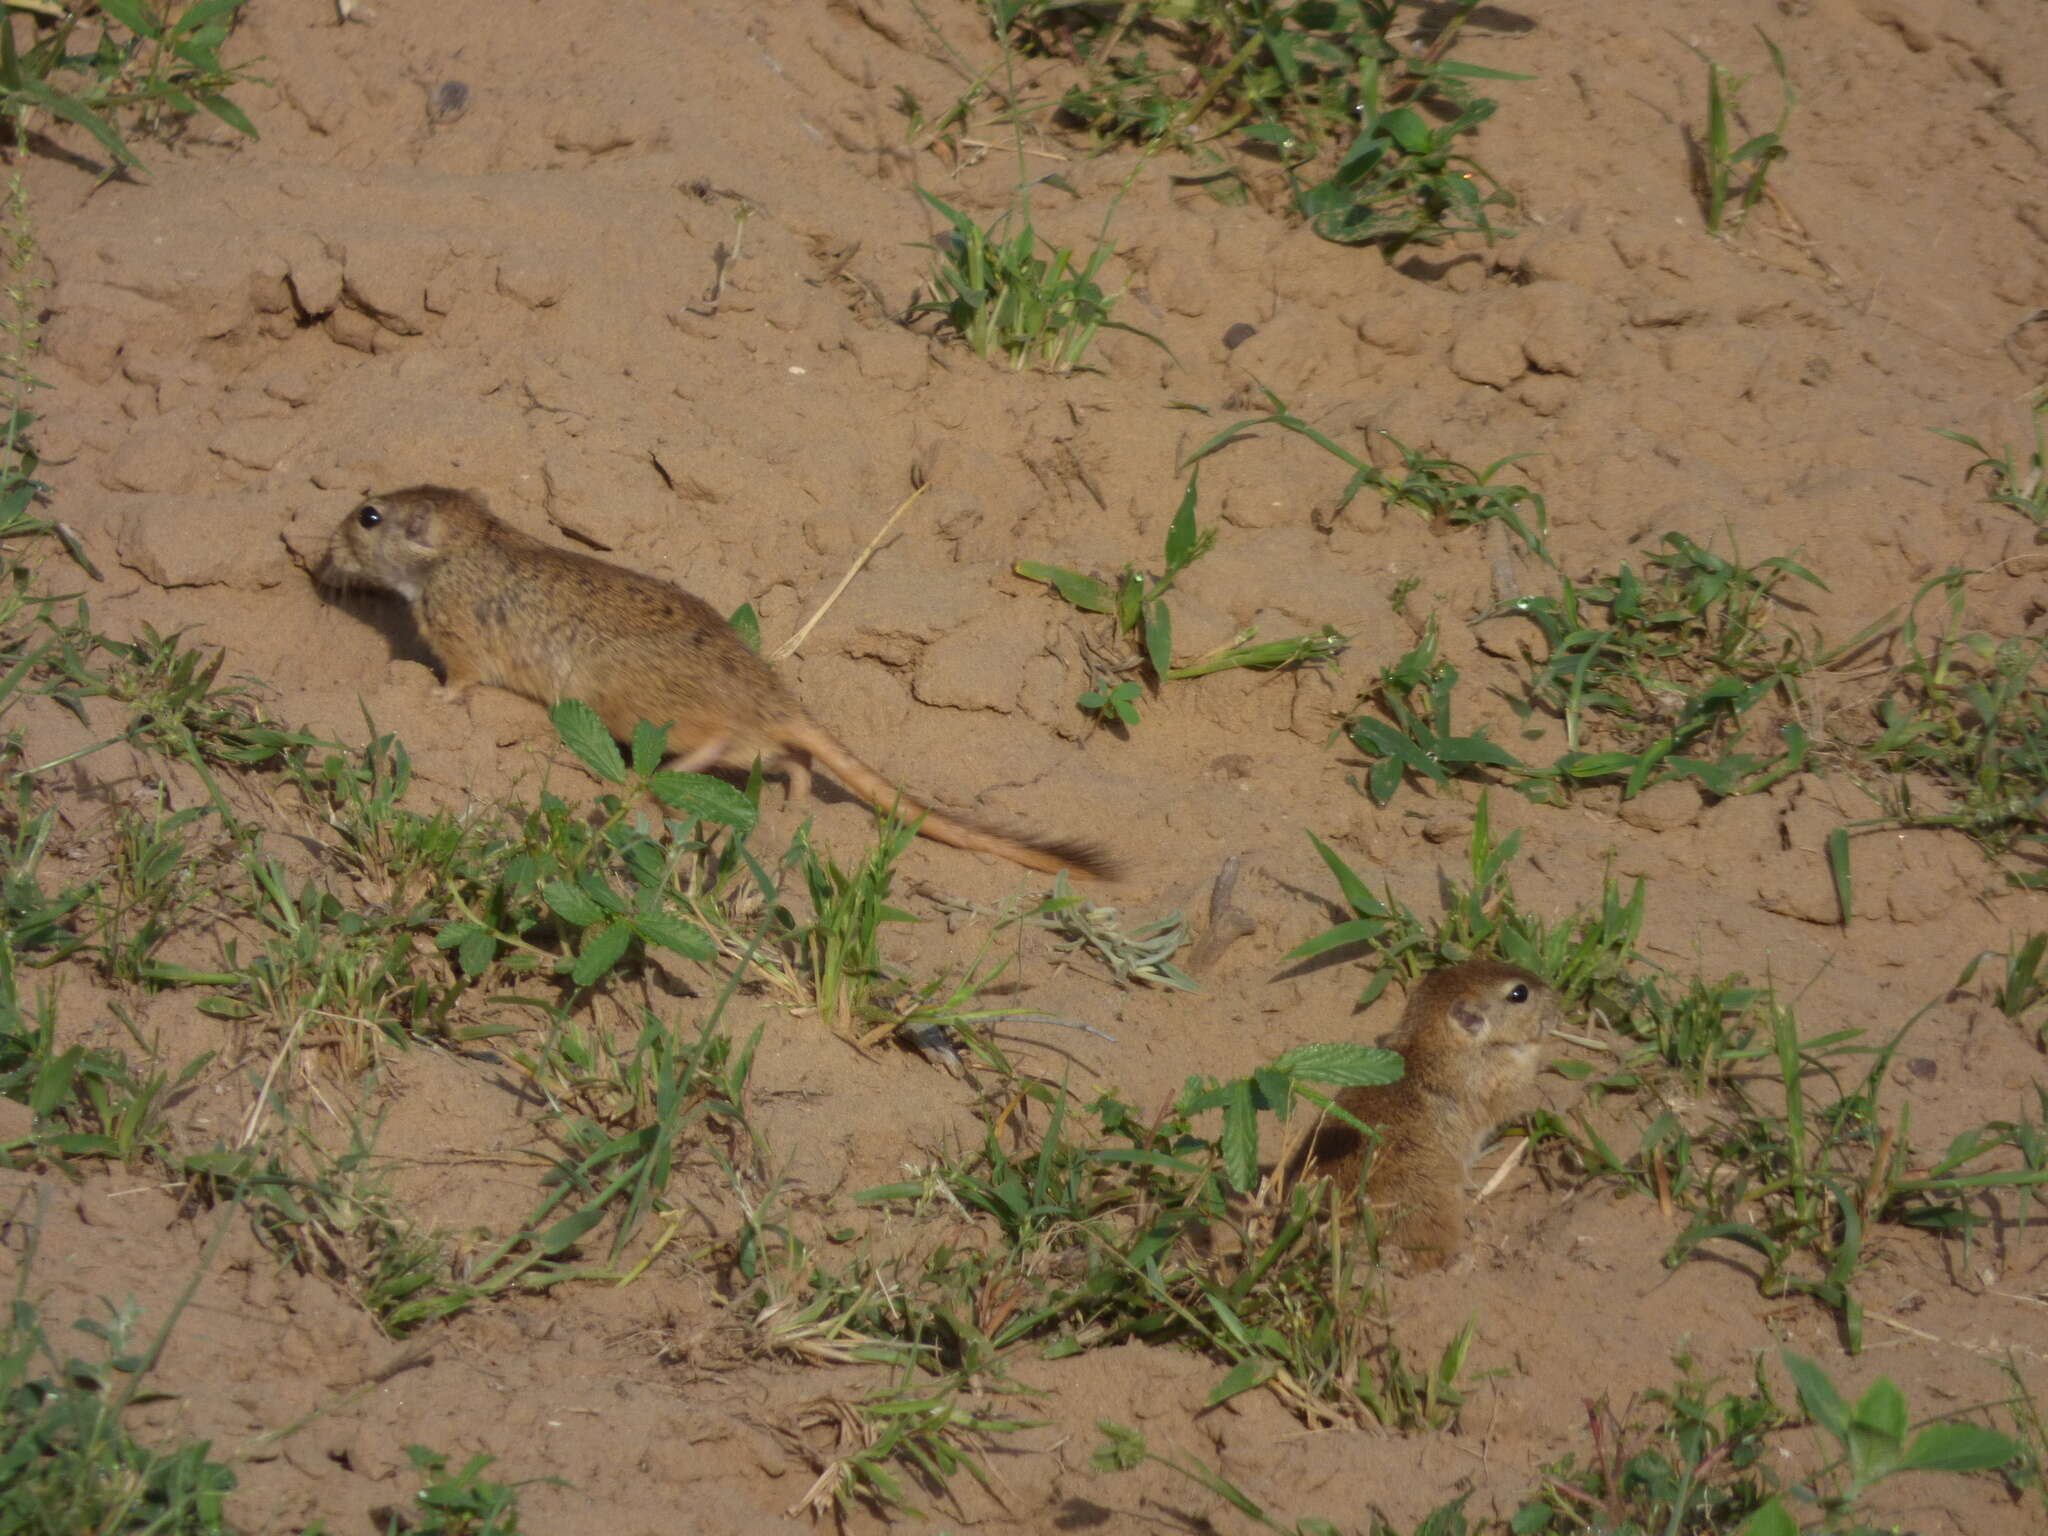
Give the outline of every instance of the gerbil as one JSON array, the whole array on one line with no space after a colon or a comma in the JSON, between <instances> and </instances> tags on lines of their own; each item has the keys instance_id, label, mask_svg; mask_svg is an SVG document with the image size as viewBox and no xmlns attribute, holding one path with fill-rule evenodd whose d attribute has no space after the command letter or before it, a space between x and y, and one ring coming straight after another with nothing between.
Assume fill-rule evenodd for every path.
<instances>
[{"instance_id":1,"label":"gerbil","mask_svg":"<svg viewBox=\"0 0 2048 1536\"><path fill-rule=\"evenodd\" d=\"M1387 1230L1421 1268L1438 1268L1448 1262L1462 1243L1470 1165L1487 1135L1514 1112L1535 1081L1542 1038L1561 1021L1561 1002L1551 987L1525 969L1494 961L1474 961L1432 972L1414 988L1389 1045L1404 1057L1405 1076L1390 1085L1346 1088L1333 1101L1356 1119L1381 1131L1382 1142L1374 1151L1364 1194L1388 1222ZM1356 1191L1367 1150L1365 1138L1349 1126L1327 1117L1287 1160L1285 1183L1328 1175L1341 1197Z\"/></svg>"},{"instance_id":2,"label":"gerbil","mask_svg":"<svg viewBox=\"0 0 2048 1536\"><path fill-rule=\"evenodd\" d=\"M585 555L547 545L505 524L473 493L426 485L372 497L346 514L318 577L331 586L365 585L393 592L408 601L422 636L441 663L451 693L480 684L502 687L546 705L572 696L590 704L614 736L625 741L641 719L669 728L669 749L685 771L783 761L792 800L808 793L813 758L868 804L923 817L918 830L945 844L1000 856L1038 870L1110 878L1118 871L1110 857L1088 844L1010 837L929 808L859 760L807 714L778 674L708 604L673 585Z\"/></svg>"}]
</instances>

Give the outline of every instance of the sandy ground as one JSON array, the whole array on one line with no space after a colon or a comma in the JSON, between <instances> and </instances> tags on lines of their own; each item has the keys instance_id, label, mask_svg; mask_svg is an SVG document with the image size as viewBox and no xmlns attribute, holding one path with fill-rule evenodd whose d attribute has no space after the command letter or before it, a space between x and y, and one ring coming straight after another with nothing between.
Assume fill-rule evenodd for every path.
<instances>
[{"instance_id":1,"label":"sandy ground","mask_svg":"<svg viewBox=\"0 0 2048 1536\"><path fill-rule=\"evenodd\" d=\"M1086 1019L1116 1038L1015 1034L1019 1064L1156 1105L1191 1071L1236 1075L1299 1043L1378 1034L1398 1001L1355 1015L1358 969L1281 963L1334 915L1311 829L1422 912L1461 865L1474 796L1405 790L1383 811L1350 787L1360 759L1329 731L1366 679L1417 641L1388 598L1439 616L1469 722L1519 744L1511 645L1468 619L1547 573L1486 530L1431 526L1366 494L1336 514L1346 471L1300 438L1257 433L1203 464L1202 513L1221 537L1181 584L1183 651L1255 622L1268 637L1333 624L1353 641L1338 673L1221 675L1168 687L1133 732L1087 729L1075 615L1009 568L1019 558L1103 571L1155 559L1191 449L1271 391L1353 446L1372 428L1470 464L1530 452L1514 473L1547 496L1559 564L1575 574L1637 563L1671 530L1748 559L1793 555L1825 579L1780 616L1815 649L1859 632L1949 567L1968 566L1967 627L2039 636L2043 602L2029 525L1962 478L1971 456L1930 426L2016 443L2047 361L2048 79L2033 0L1657 0L1480 11L1462 56L1537 77L1503 87L1477 153L1523 203L1516 238L1385 262L1144 167L1113 215L1118 315L1169 345L1107 333L1091 375L1011 374L897 322L921 283L935 226L916 185L984 218L1012 196L1011 131L984 115L957 159L907 141L899 86L936 113L965 88L947 55L996 56L970 7L889 1L381 5L347 28L319 0L256 0L231 48L270 83L241 91L260 143L203 121L137 178L93 187L87 140L67 134L25 160L50 309L39 410L46 479L103 571L92 613L112 633L181 629L263 683L276 716L361 740L363 706L408 742L425 797L531 790L549 749L541 709L501 693L451 706L390 606L320 595L300 564L362 491L425 481L474 486L524 529L679 581L724 609L753 601L771 644L793 630L920 473L932 487L786 670L824 723L919 789L1126 853L1125 911L1199 910L1222 859L1244 856L1238 902L1258 924L1193 997L1121 992L1028 946L1018 976L1031 1006ZM1240 1529L1208 1494L1149 1471L1104 1479L1086 1466L1102 1414L1213 1463L1276 1512L1402 1525L1466 1488L1473 1512L1512 1508L1542 1462L1581 1442L1586 1397L1669 1385L1678 1348L1736 1382L1780 1343L1820 1357L1848 1388L1891 1373L1923 1415L1998 1399L2007 1350L2041 1396L2048 1279L2038 1227L1989 1226L1972 1248L1887 1228L1863 1277L1870 1348L1852 1359L1824 1309L1763 1296L1739 1251L1668 1270L1655 1206L1522 1173L1476 1217L1472 1259L1448 1277L1393 1282L1396 1327L1423 1359L1471 1317L1481 1384L1454 1434L1313 1433L1259 1393L1204 1413L1214 1361L1142 1346L1015 1366L1042 1426L1004 1437L989 1459L999 1499L959 1477L936 1524L993 1531ZM809 1400L875 1388L878 1372L754 1359L737 1350L691 1236L638 1281L489 1306L398 1345L325 1279L291 1272L231 1228L164 1363L157 1421L243 1457L237 1518L251 1529L357 1531L414 1485L400 1447L419 1440L526 1480L527 1529L568 1533L790 1529L813 1471L774 1430ZM1604 872L1649 882L1646 952L1678 973L1768 979L1810 1033L1859 1026L1881 1039L1925 1007L1894 1090L1919 1148L2038 1107L2040 1037L1953 983L1968 956L2048 926L2048 905L1953 833L1861 838L1857 923L1839 926L1822 839L1874 803L1833 761L1755 796L1713 803L1682 787L1627 806L1603 790L1552 810L1494 791L1495 824L1522 831L1517 896L1548 916L1596 899ZM757 1121L818 1213L975 1132L973 1093L910 1054L864 1055L753 997L734 1024L768 1023L755 1078ZM419 1050L371 1084L395 1189L425 1221L502 1231L533 1199L534 1110L498 1073ZM53 1320L125 1295L160 1316L214 1232L169 1190L104 1172L0 1179L49 1192L35 1289ZM1687 174L1686 128L1704 120L1702 49L1747 71L1759 132L1776 102L1755 24L1784 47L1801 94L1771 202L1734 243L1705 236ZM1033 132L1038 222L1061 244L1088 245L1132 163ZM119 999L81 973L57 980L67 1031L112 1040L120 1000L176 1063L231 1041L182 994ZM1901 1483L1880 1510L1928 1535L2028 1528L1993 1483ZM908 888L992 903L1021 886L1010 866L922 843L904 861ZM174 1112L181 1136L203 1146L247 1108L261 1049L216 1070ZM1813 678L1810 722L1865 732L1880 665ZM769 847L808 811L842 854L866 846L867 812L841 796L769 815ZM104 753L74 770L82 845L131 771ZM912 968L956 955L937 928L906 935L897 957ZM703 303L742 201L753 209L717 305ZM468 110L436 122L429 93L466 83ZM1037 62L1019 88L1042 100L1067 76Z\"/></svg>"}]
</instances>

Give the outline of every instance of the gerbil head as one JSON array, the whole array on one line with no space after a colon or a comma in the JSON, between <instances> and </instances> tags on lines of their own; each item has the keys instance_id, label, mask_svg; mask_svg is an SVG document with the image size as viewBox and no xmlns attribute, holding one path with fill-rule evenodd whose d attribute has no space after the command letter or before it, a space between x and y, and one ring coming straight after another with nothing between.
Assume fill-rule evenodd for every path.
<instances>
[{"instance_id":1,"label":"gerbil head","mask_svg":"<svg viewBox=\"0 0 2048 1536\"><path fill-rule=\"evenodd\" d=\"M1558 994L1538 977L1522 968L1496 961L1475 961L1430 973L1415 990L1404 1016L1403 1033L1412 1036L1436 1022L1477 1046L1532 1047L1562 1019Z\"/></svg>"},{"instance_id":2,"label":"gerbil head","mask_svg":"<svg viewBox=\"0 0 2048 1536\"><path fill-rule=\"evenodd\" d=\"M366 586L394 592L409 601L417 597L428 574L455 549L474 541L496 523L479 496L468 492L432 486L418 486L366 498L345 515L330 545L318 578L326 585L344 588Z\"/></svg>"}]
</instances>

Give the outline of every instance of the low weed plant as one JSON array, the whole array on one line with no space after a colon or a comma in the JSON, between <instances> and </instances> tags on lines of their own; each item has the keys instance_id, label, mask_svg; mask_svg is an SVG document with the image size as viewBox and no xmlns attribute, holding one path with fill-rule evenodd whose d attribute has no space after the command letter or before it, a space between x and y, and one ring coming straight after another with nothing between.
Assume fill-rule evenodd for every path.
<instances>
[{"instance_id":1,"label":"low weed plant","mask_svg":"<svg viewBox=\"0 0 2048 1536\"><path fill-rule=\"evenodd\" d=\"M1125 674L1147 671L1155 689L1169 680L1198 677L1230 669L1272 669L1333 659L1349 642L1326 624L1320 633L1261 643L1249 629L1213 653L1175 665L1173 658L1173 620L1167 596L1182 573L1214 545L1217 529L1196 526L1199 474L1192 474L1165 537L1162 572L1151 575L1128 565L1114 581L1039 562L1021 561L1015 567L1017 575L1049 585L1074 608L1111 619L1111 651L1135 646L1137 655L1092 653L1094 678L1078 705L1101 720L1136 726L1142 685Z\"/></svg>"},{"instance_id":2,"label":"low weed plant","mask_svg":"<svg viewBox=\"0 0 2048 1536\"><path fill-rule=\"evenodd\" d=\"M1235 136L1241 163L1280 161L1298 210L1325 239L1352 244L1377 243L1391 256L1410 245L1435 243L1459 232L1504 235L1488 214L1515 201L1466 150L1471 136L1498 108L1476 86L1531 78L1448 56L1479 0L1460 0L1436 10L1368 0L1240 5L1204 0L1168 7L1078 5L1069 0L999 0L993 9L999 36L1017 38L1029 51L1073 59L1082 77L1060 99L1064 116L1105 136L1135 139L1149 149L1172 144L1206 159L1212 179L1240 180L1244 174L1214 148ZM1407 12L1412 35L1395 38Z\"/></svg>"},{"instance_id":3,"label":"low weed plant","mask_svg":"<svg viewBox=\"0 0 2048 1536\"><path fill-rule=\"evenodd\" d=\"M1407 505L1431 522L1440 519L1455 527L1498 521L1538 558L1552 562L1545 540L1548 528L1545 498L1527 486L1497 481L1500 472L1529 454L1508 455L1478 470L1454 460L1430 456L1381 431L1403 461L1399 474L1382 469L1292 412L1280 397L1267 389L1268 414L1235 422L1198 447L1188 458L1193 465L1255 429L1271 425L1309 440L1349 468L1352 474L1339 494L1331 515L1341 515L1363 489L1375 492L1387 506Z\"/></svg>"},{"instance_id":4,"label":"low weed plant","mask_svg":"<svg viewBox=\"0 0 2048 1536\"><path fill-rule=\"evenodd\" d=\"M1740 95L1748 80L1706 56L1708 113L1704 139L1697 147L1705 223L1709 234L1738 233L1766 191L1771 169L1790 154L1784 136L1796 98L1783 52L1758 28L1779 83L1781 104L1775 128L1736 144L1732 125L1740 113ZM1730 197L1738 192L1737 179L1741 184L1730 220Z\"/></svg>"},{"instance_id":5,"label":"low weed plant","mask_svg":"<svg viewBox=\"0 0 2048 1536\"><path fill-rule=\"evenodd\" d=\"M219 55L246 0L196 0L175 11L139 0L104 0L89 10L50 9L51 24L39 29L30 48L19 48L12 27L0 31L0 108L20 141L38 111L77 124L93 136L116 167L141 165L115 121L123 112L137 112L143 132L159 132L166 114L188 117L203 110L248 137L256 137L256 127L226 93L246 77L240 67L224 65Z\"/></svg>"}]
</instances>

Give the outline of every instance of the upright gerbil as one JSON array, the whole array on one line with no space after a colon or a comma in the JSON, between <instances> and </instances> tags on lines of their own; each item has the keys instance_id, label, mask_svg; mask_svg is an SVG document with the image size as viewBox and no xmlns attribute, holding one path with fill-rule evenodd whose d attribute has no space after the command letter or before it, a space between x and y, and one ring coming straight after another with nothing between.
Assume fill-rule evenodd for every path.
<instances>
[{"instance_id":1,"label":"upright gerbil","mask_svg":"<svg viewBox=\"0 0 2048 1536\"><path fill-rule=\"evenodd\" d=\"M1365 1192L1393 1239L1425 1269L1445 1265L1462 1245L1470 1165L1489 1132L1518 1109L1535 1082L1542 1038L1561 1021L1561 1002L1552 988L1527 970L1497 961L1474 961L1432 972L1415 987L1389 1045L1404 1057L1405 1076L1390 1085L1343 1089L1333 1101L1356 1119L1381 1131L1382 1142L1373 1152ZM1366 1139L1349 1126L1328 1117L1286 1161L1284 1183L1329 1175L1341 1196L1356 1191L1367 1150Z\"/></svg>"},{"instance_id":2,"label":"upright gerbil","mask_svg":"<svg viewBox=\"0 0 2048 1536\"><path fill-rule=\"evenodd\" d=\"M475 493L418 485L366 500L346 515L319 574L330 586L368 585L406 599L453 692L481 684L502 687L546 705L572 696L590 704L616 738L626 739L641 719L669 727L669 749L687 770L784 762L793 799L808 793L813 758L868 804L923 816L919 830L942 843L1006 858L1037 870L1110 878L1117 872L1113 859L1089 844L1011 837L928 807L858 759L807 714L772 667L744 644L715 609L679 588L592 557L547 545L500 521Z\"/></svg>"}]
</instances>

